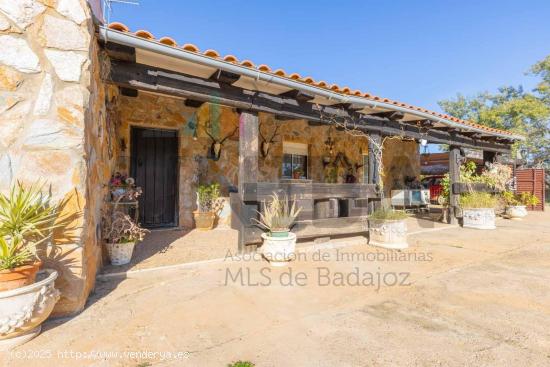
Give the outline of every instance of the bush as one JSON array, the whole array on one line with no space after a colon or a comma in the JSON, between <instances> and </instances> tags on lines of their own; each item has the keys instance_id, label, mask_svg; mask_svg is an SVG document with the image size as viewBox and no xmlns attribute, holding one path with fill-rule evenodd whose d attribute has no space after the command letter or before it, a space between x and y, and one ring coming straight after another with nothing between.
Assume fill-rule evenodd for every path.
<instances>
[{"instance_id":1,"label":"bush","mask_svg":"<svg viewBox=\"0 0 550 367\"><path fill-rule=\"evenodd\" d=\"M407 214L403 211L399 211L391 209L385 208L380 208L382 209L378 209L371 214L368 218L368 219L377 220L402 220L408 218Z\"/></svg>"},{"instance_id":2,"label":"bush","mask_svg":"<svg viewBox=\"0 0 550 367\"><path fill-rule=\"evenodd\" d=\"M470 193L461 195L460 200L460 206L465 209L488 208L495 208L498 204L498 197L495 196L489 193L481 192L474 192Z\"/></svg>"},{"instance_id":3,"label":"bush","mask_svg":"<svg viewBox=\"0 0 550 367\"><path fill-rule=\"evenodd\" d=\"M508 206L516 206L520 205L529 206L534 206L539 204L540 200L536 196L529 192L524 192L519 194L515 194L510 191L506 191L501 194L504 200Z\"/></svg>"},{"instance_id":4,"label":"bush","mask_svg":"<svg viewBox=\"0 0 550 367\"><path fill-rule=\"evenodd\" d=\"M209 185L200 184L197 191L198 201L198 210L203 213L210 212L214 211L214 207L216 203L219 198L220 194L219 183L214 183Z\"/></svg>"}]
</instances>

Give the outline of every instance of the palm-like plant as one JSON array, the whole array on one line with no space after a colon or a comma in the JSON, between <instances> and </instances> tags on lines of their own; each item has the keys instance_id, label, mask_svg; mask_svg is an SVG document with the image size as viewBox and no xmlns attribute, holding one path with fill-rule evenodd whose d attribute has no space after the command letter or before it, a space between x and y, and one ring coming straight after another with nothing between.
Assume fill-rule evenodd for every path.
<instances>
[{"instance_id":1,"label":"palm-like plant","mask_svg":"<svg viewBox=\"0 0 550 367\"><path fill-rule=\"evenodd\" d=\"M293 200L291 205L289 199L286 195L281 200L275 192L271 197L271 201L269 203L263 202L263 212L258 212L260 219L252 218L259 226L270 232L285 231L289 230L299 214L302 208L296 208L295 200Z\"/></svg>"},{"instance_id":2,"label":"palm-like plant","mask_svg":"<svg viewBox=\"0 0 550 367\"><path fill-rule=\"evenodd\" d=\"M43 192L44 185L34 184L26 187L19 182L11 188L8 195L0 194L0 270L12 269L30 262L36 258L36 246L50 238L52 229L58 227L54 223L58 215L59 204L51 205L51 194Z\"/></svg>"}]
</instances>

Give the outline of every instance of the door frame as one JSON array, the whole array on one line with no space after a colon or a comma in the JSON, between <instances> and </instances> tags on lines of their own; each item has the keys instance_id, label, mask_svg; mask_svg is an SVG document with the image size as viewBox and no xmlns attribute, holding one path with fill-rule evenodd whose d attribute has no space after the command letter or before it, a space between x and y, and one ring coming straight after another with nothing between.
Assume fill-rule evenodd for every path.
<instances>
[{"instance_id":1,"label":"door frame","mask_svg":"<svg viewBox=\"0 0 550 367\"><path fill-rule=\"evenodd\" d=\"M137 167L136 156L132 154L133 150L133 132L135 128L142 129L168 131L175 131L176 145L176 152L177 156L176 163L176 170L175 181L176 186L175 199L176 200L174 208L175 211L174 216L174 223L171 225L164 225L150 228L150 230L172 228L179 228L179 209L180 187L180 153L179 155L180 147L180 132L179 128L163 127L159 127L153 124L143 124L129 123L129 143L127 149L129 151L130 163L129 169L131 177L133 177L135 167Z\"/></svg>"}]
</instances>

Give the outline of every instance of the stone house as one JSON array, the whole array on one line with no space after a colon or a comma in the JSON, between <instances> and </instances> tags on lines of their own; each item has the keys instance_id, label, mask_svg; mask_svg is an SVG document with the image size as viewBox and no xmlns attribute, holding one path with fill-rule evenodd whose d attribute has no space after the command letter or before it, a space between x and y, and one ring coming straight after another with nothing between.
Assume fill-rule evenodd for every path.
<instances>
[{"instance_id":1,"label":"stone house","mask_svg":"<svg viewBox=\"0 0 550 367\"><path fill-rule=\"evenodd\" d=\"M230 197L231 225L242 233L240 241L242 251L258 236L246 221L265 194L276 188L299 194L305 208L303 222L310 224L327 218L316 218L316 202L336 198L348 214L335 218L325 234L350 232L358 229L352 213L362 207L359 201L379 200L381 193L411 177L420 176L419 142L423 140L451 145L450 172L456 171L462 147L485 150L485 160L493 159L495 154L508 153L513 142L521 137L399 102L260 65L212 50L201 51L192 44L180 45L170 37L157 38L147 31L132 32L121 23L103 24L99 1L71 0L0 0L0 190L6 191L15 180L29 183L42 180L50 184L55 197L67 201L62 214L71 221L69 226L57 231L45 255L46 265L60 270L57 286L63 292L54 314L68 314L82 310L102 262L101 231L101 210L109 195L107 182L116 171L134 175L145 191L140 203L140 221L151 227L192 227L196 186L202 182L220 182L224 196ZM318 227L310 233L304 226L304 235L322 234ZM384 167L380 176L377 166Z\"/></svg>"}]
</instances>

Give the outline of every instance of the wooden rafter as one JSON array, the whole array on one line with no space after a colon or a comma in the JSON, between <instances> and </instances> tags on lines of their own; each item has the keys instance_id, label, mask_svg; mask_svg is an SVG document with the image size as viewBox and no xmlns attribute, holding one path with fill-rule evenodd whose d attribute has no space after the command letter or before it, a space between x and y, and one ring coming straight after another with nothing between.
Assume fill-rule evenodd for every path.
<instances>
[{"instance_id":1,"label":"wooden rafter","mask_svg":"<svg viewBox=\"0 0 550 367\"><path fill-rule=\"evenodd\" d=\"M330 124L320 116L332 115L336 118L349 119L353 117L357 128L369 133L376 132L385 135L398 135L405 136L415 139L426 139L433 143L442 144L458 145L474 149L483 149L506 153L510 151L510 145L481 139L474 139L444 130L428 129L382 118L370 115L358 118L353 111L309 103L305 103L306 99L298 93L286 93L282 95L275 95L267 93L247 90L215 81L146 65L111 60L110 74L107 81L118 86L182 97L188 99L213 103L241 109L247 111L272 113L279 118L297 119ZM299 97L299 100L292 98L293 95ZM312 100L310 95L307 99Z\"/></svg>"}]
</instances>

